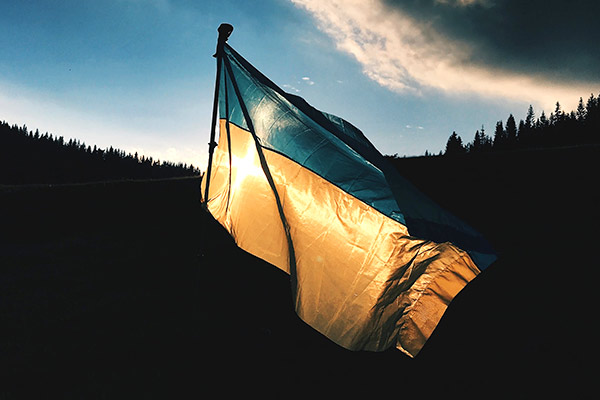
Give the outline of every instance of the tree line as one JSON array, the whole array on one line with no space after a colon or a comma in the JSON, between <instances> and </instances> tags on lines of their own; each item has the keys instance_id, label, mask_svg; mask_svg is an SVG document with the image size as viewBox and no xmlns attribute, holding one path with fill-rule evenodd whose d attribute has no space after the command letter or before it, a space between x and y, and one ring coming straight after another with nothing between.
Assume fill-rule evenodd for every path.
<instances>
[{"instance_id":1,"label":"tree line","mask_svg":"<svg viewBox=\"0 0 600 400\"><path fill-rule=\"evenodd\" d=\"M520 149L564 146L600 143L600 94L596 98L593 92L586 102L580 97L577 109L570 112L564 112L558 101L554 110L548 117L543 110L537 119L533 107L529 106L525 120L520 120L518 124L511 113L504 124L502 120L497 122L493 136L488 136L483 126L481 130L477 130L473 140L465 144L460 136L453 132L447 141L444 155L457 155L471 153Z\"/></svg>"},{"instance_id":2,"label":"tree line","mask_svg":"<svg viewBox=\"0 0 600 400\"><path fill-rule=\"evenodd\" d=\"M35 132L28 129L26 125L20 127L15 124L11 126L3 120L0 124L0 183L7 184L38 183L74 183L118 179L153 179L199 175L201 171L192 165L155 160L151 157L140 156L137 152L132 154L116 148L101 149L73 139L66 140L61 136L55 136L47 132L42 135L36 128Z\"/></svg>"}]
</instances>

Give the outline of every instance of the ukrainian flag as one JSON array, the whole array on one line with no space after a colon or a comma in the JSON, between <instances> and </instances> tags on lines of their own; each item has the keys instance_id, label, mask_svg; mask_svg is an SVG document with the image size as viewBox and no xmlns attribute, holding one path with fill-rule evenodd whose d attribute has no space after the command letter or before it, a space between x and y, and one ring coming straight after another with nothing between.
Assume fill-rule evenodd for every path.
<instances>
[{"instance_id":1,"label":"ukrainian flag","mask_svg":"<svg viewBox=\"0 0 600 400\"><path fill-rule=\"evenodd\" d=\"M435 204L396 172L358 129L343 119L317 110L297 96L284 92L223 41L217 54L218 78L219 139L206 176L202 183L203 202L211 214L231 235L240 248L276 266L290 275L295 308L301 319L339 345L352 350L382 351L393 346L413 357L419 352L433 331L451 301L461 289L495 259L493 250L480 234Z\"/></svg>"}]
</instances>

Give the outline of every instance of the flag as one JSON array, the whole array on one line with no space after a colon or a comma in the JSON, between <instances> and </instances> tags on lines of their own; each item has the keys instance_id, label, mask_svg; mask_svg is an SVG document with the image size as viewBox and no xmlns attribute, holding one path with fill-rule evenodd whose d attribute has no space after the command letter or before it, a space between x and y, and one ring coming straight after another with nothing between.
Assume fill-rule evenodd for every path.
<instances>
[{"instance_id":1,"label":"flag","mask_svg":"<svg viewBox=\"0 0 600 400\"><path fill-rule=\"evenodd\" d=\"M210 213L230 234L240 248L268 262L289 274L295 310L301 319L331 340L348 349L378 351L395 347L412 357L416 356L432 333L451 301L464 286L495 260L494 250L480 234L430 200L399 174L356 127L341 118L317 110L301 98L285 92L254 67L225 42L217 54L219 138L202 184L203 202Z\"/></svg>"}]
</instances>

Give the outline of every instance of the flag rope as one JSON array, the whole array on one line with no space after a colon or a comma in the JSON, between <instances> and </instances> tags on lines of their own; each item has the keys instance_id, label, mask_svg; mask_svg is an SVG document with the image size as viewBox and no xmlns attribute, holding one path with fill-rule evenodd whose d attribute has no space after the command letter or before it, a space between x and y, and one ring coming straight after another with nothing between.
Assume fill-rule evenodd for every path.
<instances>
[{"instance_id":1,"label":"flag rope","mask_svg":"<svg viewBox=\"0 0 600 400\"><path fill-rule=\"evenodd\" d=\"M281 200L269 168L260 143L248 111L241 94L230 63L228 58L224 57L223 59L226 72L229 76L249 131L253 137L260 163L263 171L275 198L281 222L282 222L288 245L289 266L292 283L293 296L296 301L297 289L296 260L289 225L285 216Z\"/></svg>"},{"instance_id":2,"label":"flag rope","mask_svg":"<svg viewBox=\"0 0 600 400\"><path fill-rule=\"evenodd\" d=\"M229 170L228 179L228 187L231 188L232 182L232 161L231 138L229 122L230 119L229 110L228 87L227 82L227 72L223 76L225 104L225 112L226 122L225 124L226 128L228 151ZM227 203L226 210L229 211L230 202L230 198L231 190L227 190Z\"/></svg>"}]
</instances>

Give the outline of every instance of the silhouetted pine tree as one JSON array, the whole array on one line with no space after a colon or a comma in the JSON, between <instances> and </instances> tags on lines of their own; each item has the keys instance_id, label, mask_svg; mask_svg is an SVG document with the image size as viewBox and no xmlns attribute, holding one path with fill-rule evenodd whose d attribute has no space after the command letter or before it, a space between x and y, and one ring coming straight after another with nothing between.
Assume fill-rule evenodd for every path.
<instances>
[{"instance_id":1,"label":"silhouetted pine tree","mask_svg":"<svg viewBox=\"0 0 600 400\"><path fill-rule=\"evenodd\" d=\"M526 134L525 122L521 119L519 122L517 130L517 136L519 144L519 147L524 147L524 137Z\"/></svg>"},{"instance_id":2,"label":"silhouetted pine tree","mask_svg":"<svg viewBox=\"0 0 600 400\"><path fill-rule=\"evenodd\" d=\"M564 120L564 115L561 106L559 102L556 102L556 105L555 110L551 115L550 120L550 124L555 126L562 122L563 118Z\"/></svg>"},{"instance_id":3,"label":"silhouetted pine tree","mask_svg":"<svg viewBox=\"0 0 600 400\"><path fill-rule=\"evenodd\" d=\"M548 141L547 139L548 135L548 129L550 126L548 118L546 116L544 111L542 111L540 116L536 122L535 135L535 142L540 146L546 146Z\"/></svg>"},{"instance_id":4,"label":"silhouetted pine tree","mask_svg":"<svg viewBox=\"0 0 600 400\"><path fill-rule=\"evenodd\" d=\"M517 128L515 120L513 115L511 114L510 114L507 120L506 125L506 138L507 146L509 149L513 149L517 147Z\"/></svg>"},{"instance_id":5,"label":"silhouetted pine tree","mask_svg":"<svg viewBox=\"0 0 600 400\"><path fill-rule=\"evenodd\" d=\"M467 145L468 151L469 152L481 152L482 150L482 138L479 130L477 130L475 134L475 136L472 143Z\"/></svg>"},{"instance_id":6,"label":"silhouetted pine tree","mask_svg":"<svg viewBox=\"0 0 600 400\"><path fill-rule=\"evenodd\" d=\"M532 105L529 106L525 120L520 122L518 131L519 147L527 147L531 146L534 141L534 137L535 115L534 110Z\"/></svg>"},{"instance_id":7,"label":"silhouetted pine tree","mask_svg":"<svg viewBox=\"0 0 600 400\"><path fill-rule=\"evenodd\" d=\"M495 132L494 133L493 146L494 150L501 150L506 149L507 145L506 133L504 129L502 121L498 121L496 124Z\"/></svg>"},{"instance_id":8,"label":"silhouetted pine tree","mask_svg":"<svg viewBox=\"0 0 600 400\"><path fill-rule=\"evenodd\" d=\"M582 122L585 121L586 117L586 108L583 103L583 99L584 98L580 97L576 112L576 117L578 122Z\"/></svg>"},{"instance_id":9,"label":"silhouetted pine tree","mask_svg":"<svg viewBox=\"0 0 600 400\"><path fill-rule=\"evenodd\" d=\"M446 146L445 155L458 155L465 154L466 150L463 145L461 137L456 134L454 131L447 142Z\"/></svg>"},{"instance_id":10,"label":"silhouetted pine tree","mask_svg":"<svg viewBox=\"0 0 600 400\"><path fill-rule=\"evenodd\" d=\"M477 130L474 138L472 143L468 143L465 147L466 147L469 153L474 153L483 152L491 150L492 144L492 140L485 133L485 129L482 124L481 130Z\"/></svg>"}]
</instances>

